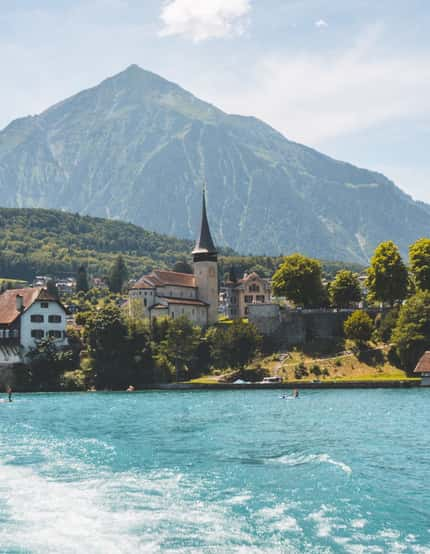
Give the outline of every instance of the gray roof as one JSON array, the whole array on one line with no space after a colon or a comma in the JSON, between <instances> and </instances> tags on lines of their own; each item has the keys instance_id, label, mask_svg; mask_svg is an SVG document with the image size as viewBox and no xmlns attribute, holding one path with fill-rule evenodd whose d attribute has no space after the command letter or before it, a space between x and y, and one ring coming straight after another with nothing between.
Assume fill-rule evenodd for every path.
<instances>
[{"instance_id":1,"label":"gray roof","mask_svg":"<svg viewBox=\"0 0 430 554\"><path fill-rule=\"evenodd\" d=\"M217 251L212 238L211 235L207 217L206 206L205 190L203 190L202 213L200 235L197 241L194 249L192 253L194 254L205 253L216 254Z\"/></svg>"}]
</instances>

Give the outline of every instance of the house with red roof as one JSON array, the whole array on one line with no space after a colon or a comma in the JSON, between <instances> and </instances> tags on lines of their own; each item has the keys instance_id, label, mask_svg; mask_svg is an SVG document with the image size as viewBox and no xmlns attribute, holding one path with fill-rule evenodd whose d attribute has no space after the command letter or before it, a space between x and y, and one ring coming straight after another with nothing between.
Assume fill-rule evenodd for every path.
<instances>
[{"instance_id":1,"label":"house with red roof","mask_svg":"<svg viewBox=\"0 0 430 554\"><path fill-rule=\"evenodd\" d=\"M215 323L218 319L218 270L217 251L212 239L207 218L205 192L203 192L203 199L200 235L192 252L193 260L193 274L162 270L155 270L139 279L132 287L129 292L129 310L132 315L141 315L145 318L164 317L174 318L185 316L194 323L203 327Z\"/></svg>"},{"instance_id":2,"label":"house with red roof","mask_svg":"<svg viewBox=\"0 0 430 554\"><path fill-rule=\"evenodd\" d=\"M27 288L7 290L0 295L0 366L22 362L25 355L40 339L49 338L55 341L57 345L61 347L67 345L66 324L66 312L59 300L50 295L44 287L27 287Z\"/></svg>"},{"instance_id":3,"label":"house with red roof","mask_svg":"<svg viewBox=\"0 0 430 554\"><path fill-rule=\"evenodd\" d=\"M225 282L223 288L224 312L226 316L232 319L248 317L249 306L256 304L266 304L270 302L271 298L271 280L261 277L255 272L245 273L242 278L237 280L232 276Z\"/></svg>"},{"instance_id":4,"label":"house with red roof","mask_svg":"<svg viewBox=\"0 0 430 554\"><path fill-rule=\"evenodd\" d=\"M430 386L430 351L426 351L420 359L413 373L419 374L421 377L421 386Z\"/></svg>"}]
</instances>

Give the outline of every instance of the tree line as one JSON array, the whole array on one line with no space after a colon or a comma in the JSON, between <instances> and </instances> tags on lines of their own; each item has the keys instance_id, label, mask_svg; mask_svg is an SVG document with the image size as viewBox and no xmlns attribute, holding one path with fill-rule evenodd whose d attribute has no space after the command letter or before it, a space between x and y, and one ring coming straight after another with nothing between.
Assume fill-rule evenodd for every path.
<instances>
[{"instance_id":1,"label":"tree line","mask_svg":"<svg viewBox=\"0 0 430 554\"><path fill-rule=\"evenodd\" d=\"M351 308L362 300L369 306L377 306L384 309L374 320L364 310L357 310L346 321L344 326L345 336L353 341L360 347L368 343L372 337L391 344L401 366L408 371L413 370L419 358L430 346L430 238L421 238L410 246L408 263L404 262L398 248L393 241L383 242L376 248L367 271L363 290L358 275L348 270L340 270L333 280L325 286L322 279L321 264L317 261L298 254L288 255L273 276L273 290L275 294L285 297L298 306L307 307L320 307Z\"/></svg>"},{"instance_id":2,"label":"tree line","mask_svg":"<svg viewBox=\"0 0 430 554\"><path fill-rule=\"evenodd\" d=\"M212 369L233 369L240 377L245 367L256 355L262 346L262 338L254 325L239 320L229 324L220 324L206 330L194 325L185 317L174 319L162 318L149 321L128 317L122 309L109 299L105 303L93 309L79 313L76 317L77 327L69 331L70 348L63 350L57 350L54 342L47 340L40 341L30 353L30 363L22 374L20 386L36 390L58 390L62 388L87 388L122 390L130 385L137 386L195 378Z\"/></svg>"}]
</instances>

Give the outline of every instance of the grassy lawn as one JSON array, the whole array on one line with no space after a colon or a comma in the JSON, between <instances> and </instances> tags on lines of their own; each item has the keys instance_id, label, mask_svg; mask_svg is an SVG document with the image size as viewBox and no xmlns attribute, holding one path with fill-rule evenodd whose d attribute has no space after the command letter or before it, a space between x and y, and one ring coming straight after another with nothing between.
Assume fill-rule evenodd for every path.
<instances>
[{"instance_id":1,"label":"grassy lawn","mask_svg":"<svg viewBox=\"0 0 430 554\"><path fill-rule=\"evenodd\" d=\"M194 384L206 384L204 385L217 384L219 381L219 377L211 375L207 375L205 376L201 376L201 377L189 380L187 383Z\"/></svg>"},{"instance_id":2,"label":"grassy lawn","mask_svg":"<svg viewBox=\"0 0 430 554\"><path fill-rule=\"evenodd\" d=\"M420 379L408 377L406 373L390 363L388 352L390 348L386 345L373 345L373 347L359 353L349 350L333 355L323 356L319 354L312 355L301 351L295 350L285 353L279 353L256 359L249 368L265 368L268 375L276 375L282 377L283 382L294 384L294 383L320 381L325 383L334 382L363 381L415 381ZM208 375L189 381L190 383L215 384L223 381L222 376ZM297 371L299 367L302 374L301 379L297 379Z\"/></svg>"}]
</instances>

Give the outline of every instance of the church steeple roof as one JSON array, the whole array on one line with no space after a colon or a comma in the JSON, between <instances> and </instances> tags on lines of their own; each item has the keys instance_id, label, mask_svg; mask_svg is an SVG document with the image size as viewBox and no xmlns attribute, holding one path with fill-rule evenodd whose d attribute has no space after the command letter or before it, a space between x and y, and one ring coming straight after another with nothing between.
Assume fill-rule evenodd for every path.
<instances>
[{"instance_id":1,"label":"church steeple roof","mask_svg":"<svg viewBox=\"0 0 430 554\"><path fill-rule=\"evenodd\" d=\"M201 223L200 230L200 234L192 253L195 258L198 257L201 259L202 255L216 256L217 251L215 246L211 235L207 217L206 206L206 198L205 187L203 190Z\"/></svg>"}]
</instances>

